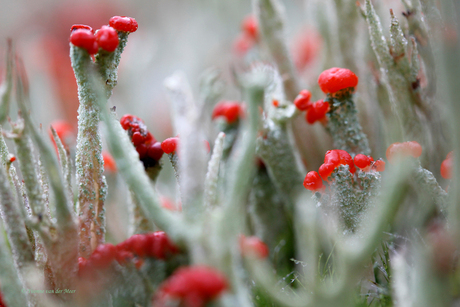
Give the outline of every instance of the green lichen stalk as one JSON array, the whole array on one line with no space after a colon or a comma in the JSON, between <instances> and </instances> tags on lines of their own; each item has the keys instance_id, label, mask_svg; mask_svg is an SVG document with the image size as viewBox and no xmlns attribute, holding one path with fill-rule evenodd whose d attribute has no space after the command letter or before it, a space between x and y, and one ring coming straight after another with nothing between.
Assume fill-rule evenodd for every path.
<instances>
[{"instance_id":1,"label":"green lichen stalk","mask_svg":"<svg viewBox=\"0 0 460 307\"><path fill-rule=\"evenodd\" d=\"M95 72L95 68L86 50L77 47L71 46L71 54L72 66L77 80L79 100L80 102L78 119L79 125L77 139L76 166L78 190L78 203L80 223L80 255L86 257L92 253L91 240L95 235L97 241L101 241L105 232L104 225L99 224L98 230L95 229L93 234L93 224L97 216L103 215L103 202L105 198L103 171L102 144L101 136L98 127L100 119L99 111L95 102L96 98L94 87L91 81L90 76Z\"/></svg>"},{"instance_id":2,"label":"green lichen stalk","mask_svg":"<svg viewBox=\"0 0 460 307\"><path fill-rule=\"evenodd\" d=\"M96 56L96 63L98 66L100 74L105 83L106 99L111 97L113 88L117 85L118 79L118 67L121 59L121 55L127 43L129 32L118 32L119 42L118 46L114 52L109 52L101 49Z\"/></svg>"},{"instance_id":3,"label":"green lichen stalk","mask_svg":"<svg viewBox=\"0 0 460 307\"><path fill-rule=\"evenodd\" d=\"M370 155L369 143L367 137L364 133L362 128L359 122L356 107L353 100L353 96L349 93L346 93L340 96L330 96L324 101L328 101L330 108L330 110L327 115L328 118L327 129L333 138L334 148L345 150L351 154L359 154Z\"/></svg>"}]
</instances>

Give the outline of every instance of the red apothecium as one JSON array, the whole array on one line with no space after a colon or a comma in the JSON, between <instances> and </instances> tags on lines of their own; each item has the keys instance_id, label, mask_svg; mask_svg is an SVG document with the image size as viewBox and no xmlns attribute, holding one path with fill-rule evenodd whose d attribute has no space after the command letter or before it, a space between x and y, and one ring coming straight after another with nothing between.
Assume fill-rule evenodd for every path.
<instances>
[{"instance_id":1,"label":"red apothecium","mask_svg":"<svg viewBox=\"0 0 460 307\"><path fill-rule=\"evenodd\" d=\"M356 87L358 83L358 78L350 69L340 68L335 67L324 71L321 73L318 79L318 83L322 91L327 94L330 93L335 93L343 89Z\"/></svg>"},{"instance_id":2,"label":"red apothecium","mask_svg":"<svg viewBox=\"0 0 460 307\"><path fill-rule=\"evenodd\" d=\"M133 18L124 16L112 16L114 17L110 18L109 25L115 29L115 30L125 32L134 32L138 29L138 25L137 21Z\"/></svg>"},{"instance_id":3,"label":"red apothecium","mask_svg":"<svg viewBox=\"0 0 460 307\"><path fill-rule=\"evenodd\" d=\"M312 171L308 172L304 180L303 184L306 189L313 191L318 191L324 189L324 186L321 178L319 174L315 171Z\"/></svg>"},{"instance_id":4,"label":"red apothecium","mask_svg":"<svg viewBox=\"0 0 460 307\"><path fill-rule=\"evenodd\" d=\"M422 148L420 144L418 142L414 141L409 141L411 142L407 142L399 143L399 142L391 144L387 149L386 152L386 157L391 164L394 160L396 156L411 156L415 158L418 158L422 153Z\"/></svg>"},{"instance_id":5,"label":"red apothecium","mask_svg":"<svg viewBox=\"0 0 460 307\"><path fill-rule=\"evenodd\" d=\"M98 42L99 47L109 52L111 52L115 51L118 46L119 42L117 31L113 28L109 26L103 26L95 33L97 44Z\"/></svg>"}]
</instances>

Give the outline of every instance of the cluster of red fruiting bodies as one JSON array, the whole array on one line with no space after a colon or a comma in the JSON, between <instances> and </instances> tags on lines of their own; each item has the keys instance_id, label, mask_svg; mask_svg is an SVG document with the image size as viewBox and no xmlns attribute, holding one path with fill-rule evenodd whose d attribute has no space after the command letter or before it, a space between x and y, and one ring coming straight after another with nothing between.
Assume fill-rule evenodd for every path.
<instances>
[{"instance_id":1,"label":"cluster of red fruiting bodies","mask_svg":"<svg viewBox=\"0 0 460 307\"><path fill-rule=\"evenodd\" d=\"M330 69L323 71L318 78L318 83L323 93L333 95L348 89L354 90L358 83L358 78L351 70L347 69L334 67ZM307 111L306 116L306 120L310 125L317 121L321 121L325 119L327 113L330 109L328 102L321 99L313 103L310 101L311 95L310 91L306 90L302 90L294 101L295 106L301 111Z\"/></svg>"},{"instance_id":2,"label":"cluster of red fruiting bodies","mask_svg":"<svg viewBox=\"0 0 460 307\"><path fill-rule=\"evenodd\" d=\"M131 260L135 261L136 266L140 267L142 264L142 258L149 257L164 260L170 255L178 253L179 249L175 246L174 246L165 233L161 231L151 233L134 235L117 245L108 244L102 244L98 246L88 259L81 257L78 259L79 263L79 276L90 276L96 270L103 270L108 268L115 259L122 266Z\"/></svg>"},{"instance_id":3,"label":"cluster of red fruiting bodies","mask_svg":"<svg viewBox=\"0 0 460 307\"><path fill-rule=\"evenodd\" d=\"M322 179L329 182L329 178L335 169L341 165L349 165L349 170L353 175L356 171L355 166L364 172L373 171L381 172L385 170L385 162L380 159L376 161L370 156L359 154L352 158L349 153L343 150L329 150L325 156L324 164L321 165L318 172L310 171L306 176L303 184L306 189L313 191L321 191L325 188L323 184ZM399 158L410 157L417 158L421 156L422 152L422 147L418 142L414 141L408 141L410 142L396 143L391 144L387 149L386 154L387 159L390 163L394 163ZM450 152L442 163L441 166L441 176L446 179L451 179L451 175L453 162L453 152Z\"/></svg>"},{"instance_id":4,"label":"cluster of red fruiting bodies","mask_svg":"<svg viewBox=\"0 0 460 307\"><path fill-rule=\"evenodd\" d=\"M145 168L156 165L164 153L169 154L176 154L179 144L179 136L171 137L166 139L160 144L148 130L142 119L134 115L126 114L120 119L120 123L123 129L128 131L129 136L139 155L140 159L144 164ZM242 114L243 113L241 105L236 102L224 101L219 103L218 103L214 109L212 117L213 119L221 116L225 118L228 123L235 123ZM209 143L205 141L206 146L209 152L210 148Z\"/></svg>"},{"instance_id":5,"label":"cluster of red fruiting bodies","mask_svg":"<svg viewBox=\"0 0 460 307\"><path fill-rule=\"evenodd\" d=\"M71 29L70 42L77 47L83 48L90 54L94 54L98 52L99 48L101 48L106 51L111 52L115 51L118 46L119 42L118 32L134 32L138 29L138 24L134 18L122 16L114 16L109 21L109 26L105 25L95 32L93 30L90 26L84 25L73 25Z\"/></svg>"},{"instance_id":6,"label":"cluster of red fruiting bodies","mask_svg":"<svg viewBox=\"0 0 460 307\"><path fill-rule=\"evenodd\" d=\"M145 124L140 118L133 115L127 114L120 119L120 123L123 129L127 130L132 142L135 147L140 159L143 163L145 168L151 167L157 165L163 154L163 150L161 145L148 130Z\"/></svg>"},{"instance_id":7,"label":"cluster of red fruiting bodies","mask_svg":"<svg viewBox=\"0 0 460 307\"><path fill-rule=\"evenodd\" d=\"M145 234L137 234L122 242L117 245L107 244L103 244L98 246L88 259L79 257L79 275L82 279L94 276L94 271L101 271L109 268L113 261L117 261L120 265L124 265L129 261L133 261L138 269L143 263L143 258L148 257L165 260L170 256L178 253L179 249L171 242L164 232L159 231ZM184 306L191 307L201 307L209 301L215 298L228 287L225 276L215 269L210 267L198 265L198 266L183 267L178 269L167 279L161 284L154 298L154 306L166 306L170 300L180 301ZM239 244L242 255L248 256L251 255L261 259L268 257L269 251L267 246L257 237L246 237L242 234L239 239Z\"/></svg>"},{"instance_id":8,"label":"cluster of red fruiting bodies","mask_svg":"<svg viewBox=\"0 0 460 307\"><path fill-rule=\"evenodd\" d=\"M244 111L243 110L242 106L239 102L235 101L222 101L215 105L215 106L212 113L212 119L215 119L219 117L224 117L227 123L231 124L237 122L237 121L241 115L242 116Z\"/></svg>"},{"instance_id":9,"label":"cluster of red fruiting bodies","mask_svg":"<svg viewBox=\"0 0 460 307\"><path fill-rule=\"evenodd\" d=\"M343 150L336 150L327 151L324 162L320 167L318 171L310 171L305 178L303 184L306 189L313 191L321 191L325 188L323 184L322 179L328 182L331 175L334 171L337 168L341 165L348 165L351 174L355 174L357 167L363 171L373 171L382 172L385 168L385 162L381 160L374 161L373 157L360 154L356 155L353 159L349 153Z\"/></svg>"},{"instance_id":10,"label":"cluster of red fruiting bodies","mask_svg":"<svg viewBox=\"0 0 460 307\"><path fill-rule=\"evenodd\" d=\"M88 259L79 257L79 277L84 278L93 277L95 271L101 271L109 268L113 261L117 261L120 265L124 265L129 261L133 261L137 268L142 267L144 257L166 260L170 256L178 253L179 249L171 242L165 233L161 231L144 234L137 234L122 242L117 245L107 244L102 244L98 246ZM215 298L228 287L225 276L213 268L200 265L180 268L161 284L154 298L154 306L165 306L171 300L178 300L188 307L200 307L209 301ZM261 259L268 257L269 251L267 246L258 238L253 236L249 237L241 235L239 239L239 244L242 255L247 256L254 256Z\"/></svg>"}]
</instances>

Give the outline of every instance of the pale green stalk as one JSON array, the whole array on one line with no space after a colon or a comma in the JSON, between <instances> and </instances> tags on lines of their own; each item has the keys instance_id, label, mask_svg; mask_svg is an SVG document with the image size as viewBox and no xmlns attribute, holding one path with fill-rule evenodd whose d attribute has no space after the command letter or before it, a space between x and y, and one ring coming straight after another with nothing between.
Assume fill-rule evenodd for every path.
<instances>
[{"instance_id":1,"label":"pale green stalk","mask_svg":"<svg viewBox=\"0 0 460 307\"><path fill-rule=\"evenodd\" d=\"M216 136L213 134L212 111L214 106L219 98L222 94L224 90L224 83L221 78L221 72L214 68L212 68L205 71L202 75L200 79L199 97L200 117L201 124L207 140L211 140Z\"/></svg>"},{"instance_id":2,"label":"pale green stalk","mask_svg":"<svg viewBox=\"0 0 460 307\"><path fill-rule=\"evenodd\" d=\"M130 230L130 235L137 234L147 233L152 232L156 230L154 224L144 215L139 203L136 197L132 191L130 191L130 215L131 215L130 219L130 223L132 227L131 232Z\"/></svg>"},{"instance_id":3,"label":"pale green stalk","mask_svg":"<svg viewBox=\"0 0 460 307\"><path fill-rule=\"evenodd\" d=\"M308 193L305 189L298 197L295 206L294 219L296 243L296 251L297 251L301 261L305 263L303 266L303 280L306 281L306 287L312 291L315 291L317 279L317 272L320 244L319 246L318 228L317 224L320 220L317 209L315 208L316 204L313 200L308 197Z\"/></svg>"},{"instance_id":4,"label":"pale green stalk","mask_svg":"<svg viewBox=\"0 0 460 307\"><path fill-rule=\"evenodd\" d=\"M412 140L417 140L422 138L422 128L413 107L413 97L410 91L411 85L406 77L411 72L407 71L400 71L395 63L395 59L390 54L390 50L386 40L378 17L370 0L365 0L365 7L366 17L373 48L382 71L382 77L388 90L393 111L399 120L400 126L404 133L405 138ZM396 39L394 33L393 38ZM397 46L401 46L402 43ZM397 36L400 37L399 33Z\"/></svg>"},{"instance_id":5,"label":"pale green stalk","mask_svg":"<svg viewBox=\"0 0 460 307\"><path fill-rule=\"evenodd\" d=\"M359 58L357 55L356 44L358 33L358 11L355 0L334 0L336 6L338 38L340 50L340 54L342 59L341 67L347 68L353 71L358 71L357 62Z\"/></svg>"},{"instance_id":6,"label":"pale green stalk","mask_svg":"<svg viewBox=\"0 0 460 307\"><path fill-rule=\"evenodd\" d=\"M205 150L203 126L200 119L199 108L193 98L192 92L184 73L178 72L172 76L165 80L165 86L174 110L174 124L176 131L180 137L178 149L178 154L180 177L179 176L182 201L183 211L186 216L191 219L202 213L204 209L203 202L203 194L207 160Z\"/></svg>"},{"instance_id":7,"label":"pale green stalk","mask_svg":"<svg viewBox=\"0 0 460 307\"><path fill-rule=\"evenodd\" d=\"M289 287L284 282L280 283L279 277L274 275L268 262L253 258L254 259L249 259L247 267L251 276L256 282L259 285L266 290L269 295L277 302L283 306L292 307L305 307L316 306L309 294L302 290L296 289L292 289L292 295L284 294L281 290L282 287Z\"/></svg>"},{"instance_id":8,"label":"pale green stalk","mask_svg":"<svg viewBox=\"0 0 460 307\"><path fill-rule=\"evenodd\" d=\"M279 194L283 197L286 213L291 217L297 192L302 188L301 183L302 181L301 168L297 162L299 154L290 134L290 122L296 114L296 109L291 103L285 102L285 97L282 78L275 69L267 65L256 65L252 70L267 74L271 82L267 85L264 95L264 109L267 114L263 121L263 126L262 135L257 138L256 143L256 154L260 156L267 167L268 173ZM280 103L279 107L274 107L272 103L273 99L278 99Z\"/></svg>"},{"instance_id":9,"label":"pale green stalk","mask_svg":"<svg viewBox=\"0 0 460 307\"><path fill-rule=\"evenodd\" d=\"M255 140L259 126L259 106L263 105L264 95L264 89L268 82L267 74L252 72L244 76L245 93L245 98L248 104L248 112L246 124L241 133L237 142L235 150L236 154L232 155L229 166L228 188L225 197L224 206L219 209L212 221L213 235L206 239L211 242L223 237L226 238L225 242L220 242L212 245L212 250L211 255L214 259L214 265L223 272L224 272L232 285L233 293L240 306L249 306L247 289L243 285L243 280L240 273L241 265L238 254L233 248L237 243L237 237L244 228L245 212L246 202L247 198L255 172ZM202 229L203 234L207 233L204 227ZM195 249L193 241L190 248Z\"/></svg>"},{"instance_id":10,"label":"pale green stalk","mask_svg":"<svg viewBox=\"0 0 460 307\"><path fill-rule=\"evenodd\" d=\"M26 190L29 203L32 214L34 217L43 218L47 218L44 211L44 200L42 187L39 181L39 175L37 167L37 162L34 156L34 151L32 146L32 142L29 136L28 129L24 127L24 123L22 119L19 119L17 123L13 127L13 139L16 145L18 161Z\"/></svg>"},{"instance_id":11,"label":"pale green stalk","mask_svg":"<svg viewBox=\"0 0 460 307\"><path fill-rule=\"evenodd\" d=\"M254 73L246 77L245 84L245 94L248 104L248 120L246 129L242 133L238 141L237 148L238 154L233 155L229 167L229 172L228 187L224 204L224 211L225 221L221 226L221 230L229 239L236 238L237 231L243 228L244 214L244 210L247 197L255 171L255 150L256 148L255 141L260 124L259 115L259 106L263 105L264 93L264 88L268 82L266 74Z\"/></svg>"},{"instance_id":12,"label":"pale green stalk","mask_svg":"<svg viewBox=\"0 0 460 307\"><path fill-rule=\"evenodd\" d=\"M24 220L21 215L18 202L11 188L4 168L0 166L0 212L6 229L7 235L12 251L13 258L19 279L20 279L23 288L27 288L28 283L27 278L30 266L35 266L35 264L33 251L27 234ZM28 306L36 306L35 300L32 296L28 295Z\"/></svg>"},{"instance_id":13,"label":"pale green stalk","mask_svg":"<svg viewBox=\"0 0 460 307\"><path fill-rule=\"evenodd\" d=\"M328 131L333 139L334 147L335 148L347 151L353 156L359 154L370 155L371 153L368 140L359 122L357 111L352 94L348 93L338 97L332 97L330 94L325 100L329 103L331 111L327 113L328 122L326 127Z\"/></svg>"},{"instance_id":14,"label":"pale green stalk","mask_svg":"<svg viewBox=\"0 0 460 307\"><path fill-rule=\"evenodd\" d=\"M284 19L284 8L279 0L255 0L253 2L254 10L260 25L260 30L264 42L267 46L273 59L276 64L280 74L283 78L284 89L286 93L287 98L292 101L296 97L300 90L300 86L296 70L290 56L290 53L285 40Z\"/></svg>"},{"instance_id":15,"label":"pale green stalk","mask_svg":"<svg viewBox=\"0 0 460 307\"><path fill-rule=\"evenodd\" d=\"M113 88L117 85L118 79L118 67L121 59L121 55L123 51L126 46L129 33L127 32L118 32L119 42L118 46L114 52L110 52L100 49L96 56L96 62L101 76L105 82L105 95L108 100L112 94Z\"/></svg>"},{"instance_id":16,"label":"pale green stalk","mask_svg":"<svg viewBox=\"0 0 460 307\"><path fill-rule=\"evenodd\" d=\"M407 181L410 174L409 166L400 164L394 166L388 170L387 176L383 181L380 201L376 205L367 215L366 222L362 223L361 230L357 231L363 235L349 237L338 241L337 249L338 257L340 257L339 278L334 284L323 285L321 291L326 299L335 300L339 301L351 293L353 293L354 283L358 281L365 268L364 263L368 260L375 249L379 244L385 230L393 221L407 191L408 185Z\"/></svg>"},{"instance_id":17,"label":"pale green stalk","mask_svg":"<svg viewBox=\"0 0 460 307\"><path fill-rule=\"evenodd\" d=\"M417 185L420 190L428 193L438 208L440 212L445 213L447 208L448 200L448 195L446 191L440 186L432 172L426 169L422 168L420 164L414 169L414 174L415 180L418 185Z\"/></svg>"},{"instance_id":18,"label":"pale green stalk","mask_svg":"<svg viewBox=\"0 0 460 307\"><path fill-rule=\"evenodd\" d=\"M46 248L54 278L53 283L62 289L68 288L71 289L76 277L78 249L78 237L75 213L71 210L71 204L68 199L61 172L53 150L50 145L46 143L31 119L29 110L26 105L26 99L24 90L22 86L22 79L18 77L17 84L17 100L19 108L22 113L26 127L31 135L40 152L40 154L43 159L43 164L47 172L51 186L55 196L56 205L55 206L56 225L51 226L60 234L54 241L47 235L45 231L39 228L41 237ZM63 296L64 300L70 297Z\"/></svg>"},{"instance_id":19,"label":"pale green stalk","mask_svg":"<svg viewBox=\"0 0 460 307\"><path fill-rule=\"evenodd\" d=\"M223 151L223 146L225 138L225 134L222 132L220 132L217 137L214 143L214 146L211 158L208 164L208 169L205 180L204 185L204 207L209 208L216 206L218 203L218 187L219 171L220 163L222 159Z\"/></svg>"},{"instance_id":20,"label":"pale green stalk","mask_svg":"<svg viewBox=\"0 0 460 307\"><path fill-rule=\"evenodd\" d=\"M3 83L0 88L0 126L7 119L9 112L9 108L13 86L13 63L14 65L12 43L11 39L8 39L8 43L6 61L6 77Z\"/></svg>"},{"instance_id":21,"label":"pale green stalk","mask_svg":"<svg viewBox=\"0 0 460 307\"><path fill-rule=\"evenodd\" d=\"M449 44L444 44L439 58L436 59L440 69L439 75L441 90L439 91L440 97L447 107L444 116L449 120L450 132L452 139L452 145L454 152L454 165L452 171L453 179L449 187L450 202L448 212L448 221L457 242L460 240L460 163L460 122L457 115L460 114L460 105L458 102L458 90L460 87L460 79L458 75L460 68L460 41L456 40L455 42L449 42ZM457 2L451 2L445 1L441 7L443 18L445 22L451 24L456 33L460 33L460 26L457 19L460 15L460 8ZM441 43L441 36L436 43Z\"/></svg>"},{"instance_id":22,"label":"pale green stalk","mask_svg":"<svg viewBox=\"0 0 460 307\"><path fill-rule=\"evenodd\" d=\"M40 155L38 155L38 160L37 158L38 163L39 177L39 181L42 188L43 192L44 207L45 213L48 217L49 220L51 220L51 213L49 205L49 183L48 179L46 175L46 171L43 165L42 159Z\"/></svg>"},{"instance_id":23,"label":"pale green stalk","mask_svg":"<svg viewBox=\"0 0 460 307\"><path fill-rule=\"evenodd\" d=\"M71 169L70 160L65 148L64 147L61 140L57 134L54 128L52 126L50 127L57 149L58 149L59 159L62 173L65 179L65 183L68 193L69 199L73 201L73 193L71 183Z\"/></svg>"},{"instance_id":24,"label":"pale green stalk","mask_svg":"<svg viewBox=\"0 0 460 307\"><path fill-rule=\"evenodd\" d=\"M0 286L3 299L6 302L7 306L14 307L27 306L27 300L26 295L21 291L24 289L24 285L22 283L19 278L18 273L15 269L15 265L11 254L4 239L3 232L4 232L3 227L0 227Z\"/></svg>"},{"instance_id":25,"label":"pale green stalk","mask_svg":"<svg viewBox=\"0 0 460 307\"><path fill-rule=\"evenodd\" d=\"M80 226L79 235L80 239L79 248L79 255L83 257L89 257L92 251L91 244L93 224L97 216L104 213L103 203L105 199L105 195L103 186L104 180L103 172L102 143L100 134L98 130L99 119L100 115L95 101L96 97L94 86L91 82L90 76L96 69L89 56L86 50L71 45L71 60L78 87L78 93L80 104L78 111L78 127L76 161ZM104 242L105 225L98 224L99 227L94 227L94 234L97 242Z\"/></svg>"}]
</instances>

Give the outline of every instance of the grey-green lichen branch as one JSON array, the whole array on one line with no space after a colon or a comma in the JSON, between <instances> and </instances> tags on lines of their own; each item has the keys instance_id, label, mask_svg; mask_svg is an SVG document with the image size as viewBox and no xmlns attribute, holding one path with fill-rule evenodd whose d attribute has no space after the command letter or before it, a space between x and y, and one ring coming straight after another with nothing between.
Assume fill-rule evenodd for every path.
<instances>
[{"instance_id":1,"label":"grey-green lichen branch","mask_svg":"<svg viewBox=\"0 0 460 307\"><path fill-rule=\"evenodd\" d=\"M204 204L207 208L216 206L218 203L218 179L220 163L222 159L223 153L223 146L225 138L225 134L222 132L220 132L217 137L214 143L214 147L210 161L208 163L208 168L204 185Z\"/></svg>"},{"instance_id":2,"label":"grey-green lichen branch","mask_svg":"<svg viewBox=\"0 0 460 307\"><path fill-rule=\"evenodd\" d=\"M379 19L370 0L365 0L365 10L366 18L369 28L369 32L373 48L379 64L381 68L382 76L388 91L393 111L398 118L401 129L405 138L419 140L423 137L422 127L415 111L415 98L412 87L410 66L407 57L407 42L403 35L396 18L392 18L390 47L383 33L382 27Z\"/></svg>"},{"instance_id":3,"label":"grey-green lichen branch","mask_svg":"<svg viewBox=\"0 0 460 307\"><path fill-rule=\"evenodd\" d=\"M448 204L448 193L440 186L432 172L424 168L418 163L414 170L414 178L420 190L428 193L438 208L439 211L445 214Z\"/></svg>"},{"instance_id":4,"label":"grey-green lichen branch","mask_svg":"<svg viewBox=\"0 0 460 307\"><path fill-rule=\"evenodd\" d=\"M184 73L177 72L165 80L165 85L169 97L172 103L174 112L174 124L176 131L180 136L180 142L178 148L178 158L180 175L179 179L181 192L183 211L186 216L191 218L200 214L204 211L203 200L204 181L206 174L206 166L207 162L206 151L204 144L205 136L203 129L203 125L200 119L200 109L194 99L192 93L191 88Z\"/></svg>"},{"instance_id":5,"label":"grey-green lichen branch","mask_svg":"<svg viewBox=\"0 0 460 307\"><path fill-rule=\"evenodd\" d=\"M26 296L23 292L24 286L21 282L20 277L18 276L12 256L3 237L3 227L0 227L0 288L3 296L3 300L6 302L7 306L26 306L28 305Z\"/></svg>"},{"instance_id":6,"label":"grey-green lichen branch","mask_svg":"<svg viewBox=\"0 0 460 307\"><path fill-rule=\"evenodd\" d=\"M112 90L117 84L118 76L117 72L121 57L123 51L126 46L129 32L118 32L119 42L118 46L114 52L110 52L100 49L95 57L98 68L102 78L105 82L105 93L108 100L112 94Z\"/></svg>"},{"instance_id":7,"label":"grey-green lichen branch","mask_svg":"<svg viewBox=\"0 0 460 307\"><path fill-rule=\"evenodd\" d=\"M71 183L72 167L70 159L70 155L68 153L61 140L52 126L50 126L51 131L58 151L59 159L61 167L62 173L65 179L65 183L68 194L70 200L73 200L73 192Z\"/></svg>"},{"instance_id":8,"label":"grey-green lichen branch","mask_svg":"<svg viewBox=\"0 0 460 307\"><path fill-rule=\"evenodd\" d=\"M80 103L78 111L78 127L76 161L76 168L78 191L78 206L80 222L80 245L79 252L82 257L89 257L92 251L91 244L91 239L93 235L100 237L105 233L104 225L100 225L99 229L100 235L93 234L93 224L98 213L102 210L100 202L104 201L105 196L102 192L103 182L103 171L102 142L98 126L100 119L99 111L95 102L96 98L94 85L91 81L90 76L96 69L89 56L86 50L71 45L71 60L78 87L78 95Z\"/></svg>"},{"instance_id":9,"label":"grey-green lichen branch","mask_svg":"<svg viewBox=\"0 0 460 307\"><path fill-rule=\"evenodd\" d=\"M9 38L8 43L6 62L6 77L3 83L0 88L0 126L6 120L9 113L9 108L13 86L13 66L14 62L13 57L13 51L12 42Z\"/></svg>"},{"instance_id":10,"label":"grey-green lichen branch","mask_svg":"<svg viewBox=\"0 0 460 307\"><path fill-rule=\"evenodd\" d=\"M347 93L340 96L334 96L328 95L325 101L329 102L330 110L327 114L328 121L327 125L327 129L333 139L334 147L348 152L353 155L359 154L370 155L369 143L367 137L364 133L358 119L357 112L351 93Z\"/></svg>"},{"instance_id":11,"label":"grey-green lichen branch","mask_svg":"<svg viewBox=\"0 0 460 307\"><path fill-rule=\"evenodd\" d=\"M25 127L31 136L38 148L52 188L55 198L55 211L56 223L46 228L41 227L32 221L31 225L38 231L45 247L52 273L51 275L45 275L49 282L62 289L73 287L76 277L78 248L78 238L76 218L63 183L64 181L57 160L53 151L49 145L43 140L42 136L32 121L26 101L29 99L23 87L23 79L26 76L20 76L17 80L16 84L17 90L17 100L20 111L24 118ZM59 233L59 236L51 235L51 228L54 234ZM65 300L69 298L64 295L60 297Z\"/></svg>"},{"instance_id":12,"label":"grey-green lichen branch","mask_svg":"<svg viewBox=\"0 0 460 307\"><path fill-rule=\"evenodd\" d=\"M24 122L20 117L15 125L14 123L12 133L7 135L14 139L16 146L17 150L16 150L23 179L27 194L27 196L31 211L34 217L47 218L44 211L44 206L43 189L38 179L39 179L37 166L38 164L35 158L31 140L24 126Z\"/></svg>"},{"instance_id":13,"label":"grey-green lichen branch","mask_svg":"<svg viewBox=\"0 0 460 307\"><path fill-rule=\"evenodd\" d=\"M70 53L72 65L77 82L80 107L79 106L76 164L77 176L79 213L81 221L80 234L80 255L87 257L92 252L91 239L94 235L97 244L105 243L105 210L104 205L107 189L103 171L102 144L98 126L100 119L99 111L95 103L96 96L94 86L89 80L91 75L97 71L104 82L105 99L110 98L113 89L117 82L117 71L121 56L126 45L129 32L118 32L119 44L114 52L108 52L100 48L94 64L91 60L86 50L76 47L71 44Z\"/></svg>"},{"instance_id":14,"label":"grey-green lichen branch","mask_svg":"<svg viewBox=\"0 0 460 307\"><path fill-rule=\"evenodd\" d=\"M253 2L255 13L258 19L263 40L267 46L272 56L283 79L284 88L287 98L292 101L296 97L300 90L300 86L297 74L286 43L285 38L284 22L283 18L284 8L279 0L257 0Z\"/></svg>"}]
</instances>

